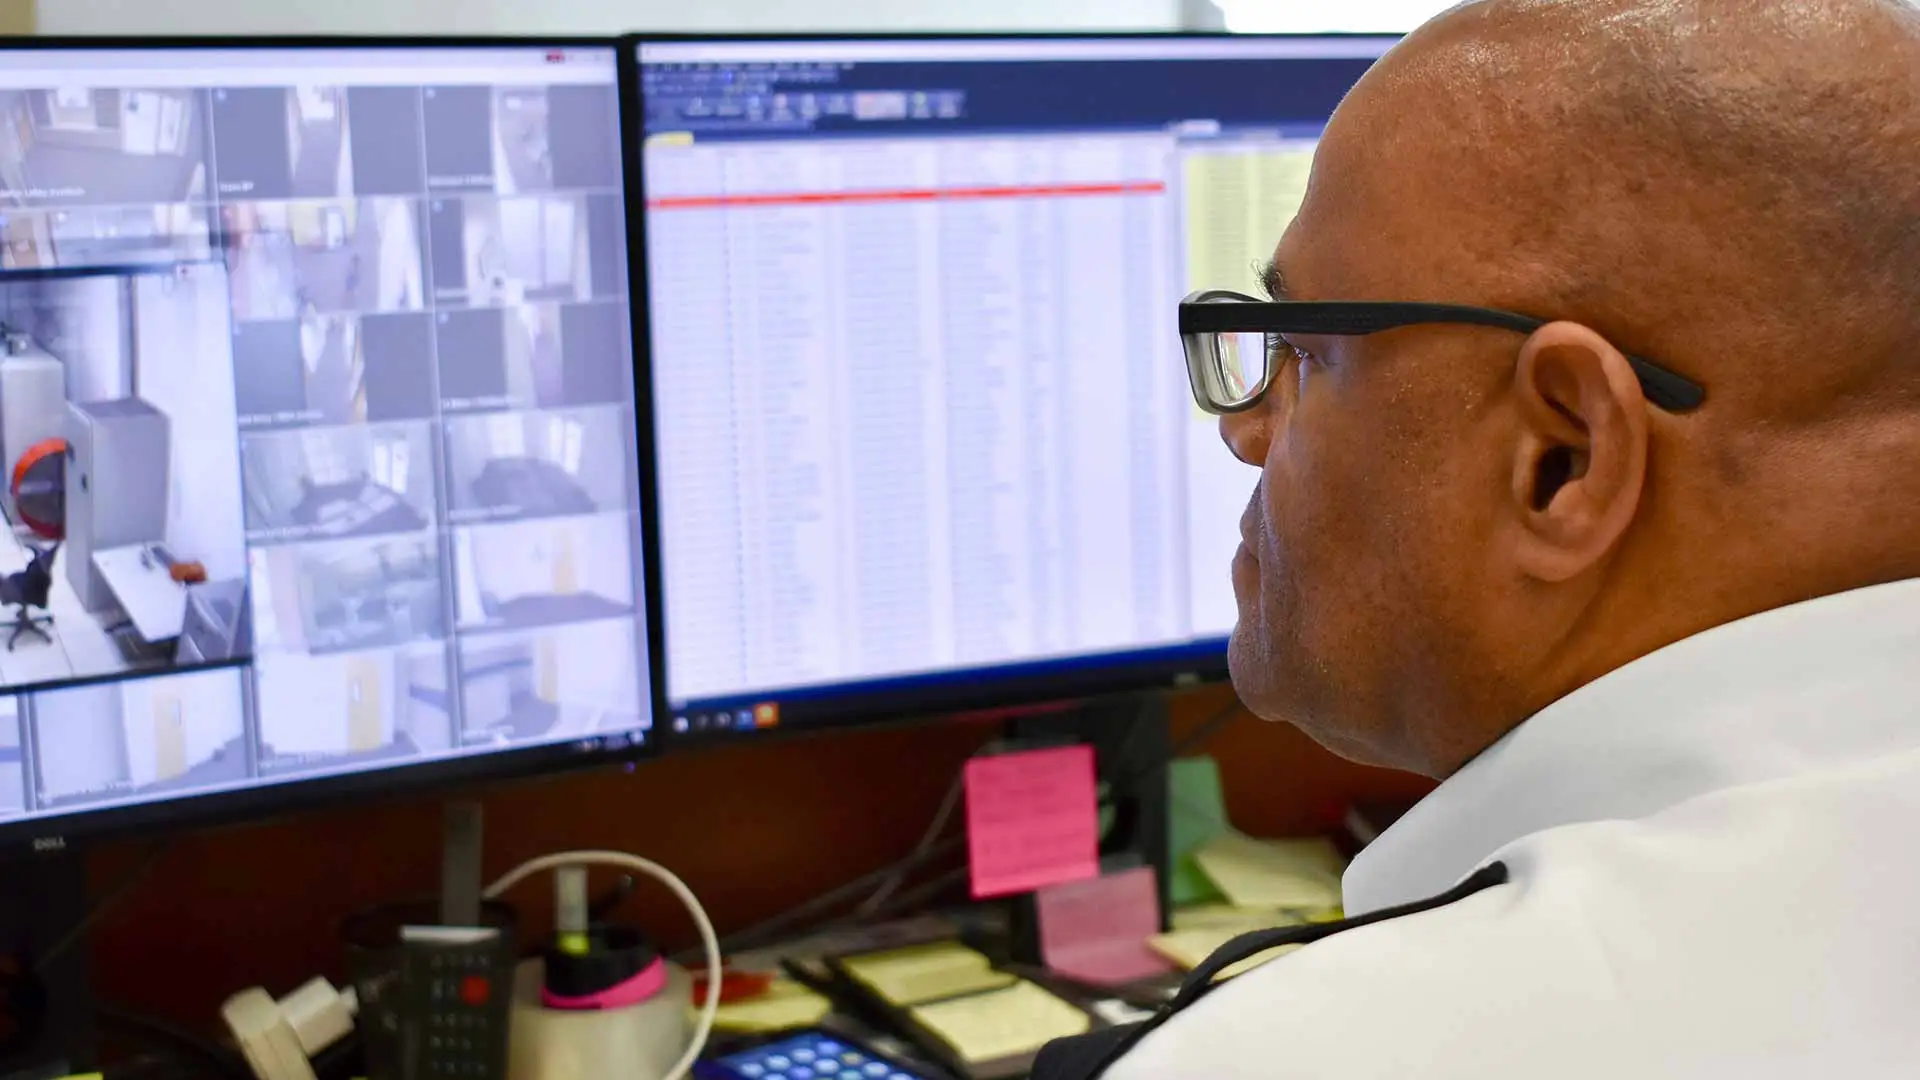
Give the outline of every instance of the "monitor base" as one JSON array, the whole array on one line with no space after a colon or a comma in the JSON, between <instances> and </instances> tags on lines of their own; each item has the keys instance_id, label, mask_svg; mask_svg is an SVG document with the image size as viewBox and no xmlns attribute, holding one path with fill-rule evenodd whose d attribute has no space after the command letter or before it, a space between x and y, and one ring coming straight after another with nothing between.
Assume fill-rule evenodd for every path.
<instances>
[{"instance_id":1,"label":"monitor base","mask_svg":"<svg viewBox=\"0 0 1920 1080\"><path fill-rule=\"evenodd\" d=\"M85 918L88 905L86 862L82 853L66 851L0 866L7 887L0 889L0 1080L36 1080L87 1071L96 1065L97 1043L87 969L88 953L85 937L69 938ZM60 950L43 962L50 949Z\"/></svg>"},{"instance_id":2,"label":"monitor base","mask_svg":"<svg viewBox=\"0 0 1920 1080\"><path fill-rule=\"evenodd\" d=\"M1078 709L1014 718L1006 724L1007 743L1034 748L1076 744L1093 746L1103 806L1103 826L1100 845L1101 867L1104 873L1144 865L1155 869L1160 896L1161 930L1169 929L1170 887L1168 791L1168 761L1172 746L1166 695L1157 691L1086 701ZM1042 966L1038 920L1032 893L1013 899L1009 926L1012 959L1020 963Z\"/></svg>"}]
</instances>

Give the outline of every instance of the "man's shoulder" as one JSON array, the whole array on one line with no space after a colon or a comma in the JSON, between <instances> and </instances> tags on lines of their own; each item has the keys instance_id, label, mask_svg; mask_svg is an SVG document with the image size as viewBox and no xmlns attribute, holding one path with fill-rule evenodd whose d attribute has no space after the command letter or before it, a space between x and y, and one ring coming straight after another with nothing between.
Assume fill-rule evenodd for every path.
<instances>
[{"instance_id":1,"label":"man's shoulder","mask_svg":"<svg viewBox=\"0 0 1920 1080\"><path fill-rule=\"evenodd\" d=\"M1878 1021L1890 1007L1920 1007L1909 973L1920 963L1920 868L1865 848L1868 827L1855 812L1876 803L1868 784L1839 799L1836 792L1731 792L1648 819L1583 824L1540 832L1498 853L1511 880L1444 906L1345 930L1244 974L1144 1038L1106 1074L1112 1080L1204 1076L1214 1080L1292 1075L1342 1080L1689 1074L1680 1064L1723 1066L1733 1057L1770 1076L1781 1063L1819 1055L1829 1062L1920 1051L1920 1027ZM1906 795L1880 812L1915 805Z\"/></svg>"},{"instance_id":2,"label":"man's shoulder","mask_svg":"<svg viewBox=\"0 0 1920 1080\"><path fill-rule=\"evenodd\" d=\"M1442 1049L1471 1017L1538 1006L1534 992L1517 992L1539 972L1515 970L1524 951L1527 967L1544 962L1563 968L1574 956L1555 934L1539 934L1547 952L1511 948L1515 911L1531 905L1524 882L1515 882L1430 910L1346 929L1272 960L1236 978L1144 1038L1106 1074L1110 1080L1205 1076L1217 1080L1291 1075L1348 1078L1401 1076L1454 1077ZM1459 1077L1485 1075L1460 1060Z\"/></svg>"}]
</instances>

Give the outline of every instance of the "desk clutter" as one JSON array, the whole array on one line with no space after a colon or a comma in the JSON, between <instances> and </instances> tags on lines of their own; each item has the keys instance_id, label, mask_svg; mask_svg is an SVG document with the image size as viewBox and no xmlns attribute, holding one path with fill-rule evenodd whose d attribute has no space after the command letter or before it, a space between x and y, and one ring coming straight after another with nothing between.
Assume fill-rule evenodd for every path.
<instances>
[{"instance_id":1,"label":"desk clutter","mask_svg":"<svg viewBox=\"0 0 1920 1080\"><path fill-rule=\"evenodd\" d=\"M1206 757L1180 759L1165 770L1173 826L1163 861L1179 900L1162 913L1160 868L1101 853L1101 805L1094 758L1087 746L997 753L970 761L965 774L972 890L1030 904L1037 921L1038 957L1019 957L1006 906L991 904L891 925L853 929L730 957L726 998L715 1017L716 1053L722 1056L823 1029L851 1045L878 1046L907 1076L997 1080L1025 1075L1040 1047L1053 1040L1140 1019L1170 996L1182 977L1234 937L1248 931L1338 920L1345 856L1332 838L1265 839L1234 830L1225 811L1216 763ZM814 1078L813 1062L784 1053L750 1055L716 1076L774 1080ZM1291 951L1283 946L1226 968L1217 978L1230 978ZM1001 888L1014 877L1029 883L1024 897Z\"/></svg>"}]
</instances>

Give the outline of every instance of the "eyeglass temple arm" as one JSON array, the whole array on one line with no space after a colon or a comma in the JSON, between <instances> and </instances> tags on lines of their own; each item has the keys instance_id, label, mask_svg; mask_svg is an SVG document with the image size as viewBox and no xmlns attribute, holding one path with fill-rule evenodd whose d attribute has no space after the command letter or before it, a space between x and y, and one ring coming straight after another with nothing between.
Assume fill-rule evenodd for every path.
<instances>
[{"instance_id":1,"label":"eyeglass temple arm","mask_svg":"<svg viewBox=\"0 0 1920 1080\"><path fill-rule=\"evenodd\" d=\"M1259 304L1262 309L1284 308L1284 319L1274 318L1259 330L1248 329L1250 323L1262 322L1235 304L1185 303L1179 308L1180 333L1261 332L1362 336L1422 324L1451 324L1480 325L1530 334L1547 324L1543 321L1509 312L1457 305L1414 303L1378 304L1353 300L1315 303ZM1625 354L1650 402L1665 410L1679 413L1696 409L1705 401L1705 387L1642 356Z\"/></svg>"}]
</instances>

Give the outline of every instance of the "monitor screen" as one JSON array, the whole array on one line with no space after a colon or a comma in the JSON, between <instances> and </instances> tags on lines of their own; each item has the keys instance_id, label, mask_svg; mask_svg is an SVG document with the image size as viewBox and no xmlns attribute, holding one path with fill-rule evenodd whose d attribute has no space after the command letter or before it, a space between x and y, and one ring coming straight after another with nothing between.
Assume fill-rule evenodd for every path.
<instances>
[{"instance_id":1,"label":"monitor screen","mask_svg":"<svg viewBox=\"0 0 1920 1080\"><path fill-rule=\"evenodd\" d=\"M1301 200L1315 142L1335 106L1393 37L653 40L638 43L647 329L656 432L667 695L676 734L729 734L920 710L980 707L1220 676L1235 610L1228 569L1254 473L1231 458L1189 396L1175 326L1177 300L1198 287L1256 290L1255 275Z\"/></svg>"},{"instance_id":2,"label":"monitor screen","mask_svg":"<svg viewBox=\"0 0 1920 1080\"><path fill-rule=\"evenodd\" d=\"M644 743L652 715L643 582L616 49L611 43L412 44L309 46L28 47L0 53L0 323L0 446L5 452L7 543L0 543L0 635L0 841L201 815L266 809L305 797L627 756Z\"/></svg>"}]
</instances>

